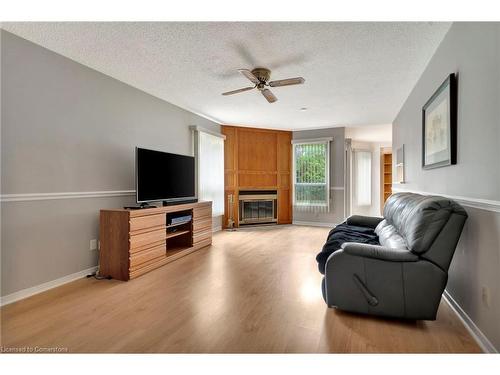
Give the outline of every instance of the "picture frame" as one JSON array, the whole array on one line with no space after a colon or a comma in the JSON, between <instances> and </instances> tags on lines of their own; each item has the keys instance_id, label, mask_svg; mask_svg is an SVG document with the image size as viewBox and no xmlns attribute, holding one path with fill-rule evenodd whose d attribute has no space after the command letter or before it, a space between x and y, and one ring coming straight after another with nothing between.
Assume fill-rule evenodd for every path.
<instances>
[{"instance_id":1,"label":"picture frame","mask_svg":"<svg viewBox=\"0 0 500 375\"><path fill-rule=\"evenodd\" d=\"M422 109L422 165L423 169L430 169L457 164L457 78L455 73L451 73L444 81L425 104Z\"/></svg>"}]
</instances>

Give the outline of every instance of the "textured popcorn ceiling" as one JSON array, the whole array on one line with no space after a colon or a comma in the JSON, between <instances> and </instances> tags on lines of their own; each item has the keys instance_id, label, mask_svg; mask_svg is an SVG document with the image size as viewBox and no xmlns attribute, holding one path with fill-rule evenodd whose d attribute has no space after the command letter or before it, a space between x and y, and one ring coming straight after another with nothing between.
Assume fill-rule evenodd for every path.
<instances>
[{"instance_id":1,"label":"textured popcorn ceiling","mask_svg":"<svg viewBox=\"0 0 500 375\"><path fill-rule=\"evenodd\" d=\"M365 125L391 123L450 26L450 23L282 23L278 22L264 23L173 23L169 22L149 23L79 23L3 23L2 28L176 105L221 123L288 129L301 129L350 125ZM272 89L279 101L269 105L257 90L226 97L220 96L222 92L248 86L249 82L237 72L238 68L251 68L260 66L272 69L272 80L303 75L306 81L304 85ZM307 107L308 111L299 111L303 107Z\"/></svg>"}]
</instances>

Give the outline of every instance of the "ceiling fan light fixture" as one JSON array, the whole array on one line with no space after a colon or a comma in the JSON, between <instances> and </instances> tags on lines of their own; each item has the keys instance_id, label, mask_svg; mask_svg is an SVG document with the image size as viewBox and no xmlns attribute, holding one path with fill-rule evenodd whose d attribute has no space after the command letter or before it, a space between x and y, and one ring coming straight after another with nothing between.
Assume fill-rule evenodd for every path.
<instances>
[{"instance_id":1,"label":"ceiling fan light fixture","mask_svg":"<svg viewBox=\"0 0 500 375\"><path fill-rule=\"evenodd\" d=\"M222 95L226 96L236 94L256 88L259 90L269 103L273 103L278 100L276 97L266 86L271 87L276 87L302 84L305 82L304 78L300 77L289 78L281 80L270 81L271 71L266 68L256 68L251 71L247 69L238 69L239 72L256 86L251 87L247 87L235 90L224 92ZM308 110L307 109L300 109L302 110Z\"/></svg>"}]
</instances>

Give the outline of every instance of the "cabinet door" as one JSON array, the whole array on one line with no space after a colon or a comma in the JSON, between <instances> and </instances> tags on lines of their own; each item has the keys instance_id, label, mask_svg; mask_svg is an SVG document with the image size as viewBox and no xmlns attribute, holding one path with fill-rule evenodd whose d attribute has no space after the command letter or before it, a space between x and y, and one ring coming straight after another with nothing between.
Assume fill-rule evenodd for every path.
<instances>
[{"instance_id":1,"label":"cabinet door","mask_svg":"<svg viewBox=\"0 0 500 375\"><path fill-rule=\"evenodd\" d=\"M130 251L132 252L139 251L143 249L151 247L155 245L160 242L164 242L166 238L166 231L164 227L162 228L148 232L130 236Z\"/></svg>"},{"instance_id":2,"label":"cabinet door","mask_svg":"<svg viewBox=\"0 0 500 375\"><path fill-rule=\"evenodd\" d=\"M130 218L130 231L132 232L145 229L146 230L156 227L165 227L166 223L166 216L163 212L162 214L142 216L138 217Z\"/></svg>"}]
</instances>

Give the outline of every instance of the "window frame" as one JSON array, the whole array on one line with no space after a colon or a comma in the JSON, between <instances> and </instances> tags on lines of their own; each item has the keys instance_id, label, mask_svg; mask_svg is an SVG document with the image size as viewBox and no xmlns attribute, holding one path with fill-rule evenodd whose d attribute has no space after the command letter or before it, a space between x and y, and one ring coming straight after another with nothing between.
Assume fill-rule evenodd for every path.
<instances>
[{"instance_id":1,"label":"window frame","mask_svg":"<svg viewBox=\"0 0 500 375\"><path fill-rule=\"evenodd\" d=\"M294 207L317 207L330 209L330 200L331 196L330 191L331 190L330 183L330 161L331 157L330 148L330 144L333 140L333 138L329 137L327 138L305 139L300 139L292 140L292 172L293 176L292 181L292 203ZM326 200L325 204L310 204L298 203L296 200L296 187L297 183L296 166L296 156L295 147L299 145L305 145L307 144L326 144L325 177L325 183L305 183L308 185L325 185L326 194ZM303 182L298 184L304 184Z\"/></svg>"}]
</instances>

